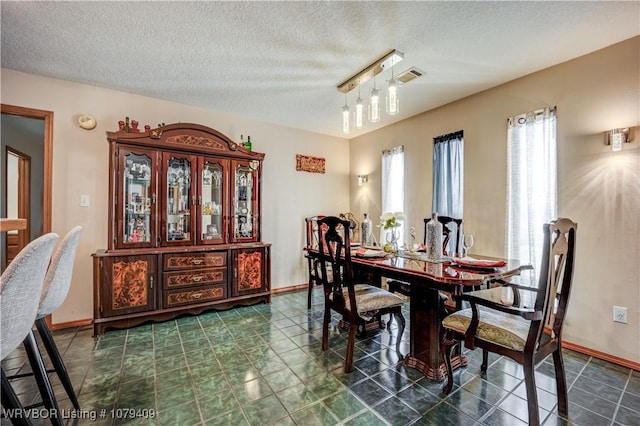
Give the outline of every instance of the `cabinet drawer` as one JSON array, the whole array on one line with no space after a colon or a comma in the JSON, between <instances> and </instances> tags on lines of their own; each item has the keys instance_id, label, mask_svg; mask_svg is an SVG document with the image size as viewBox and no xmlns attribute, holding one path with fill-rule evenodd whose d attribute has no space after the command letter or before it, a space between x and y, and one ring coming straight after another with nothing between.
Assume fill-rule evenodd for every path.
<instances>
[{"instance_id":1,"label":"cabinet drawer","mask_svg":"<svg viewBox=\"0 0 640 426\"><path fill-rule=\"evenodd\" d=\"M226 284L227 280L227 267L223 268L216 268L188 271L167 272L163 273L164 278L163 283L163 289L168 290L179 288L191 287L214 284Z\"/></svg>"},{"instance_id":2,"label":"cabinet drawer","mask_svg":"<svg viewBox=\"0 0 640 426\"><path fill-rule=\"evenodd\" d=\"M226 298L226 284L221 284L204 288L200 288L189 290L172 290L164 291L164 307L169 308L177 306L201 303L218 300Z\"/></svg>"},{"instance_id":3,"label":"cabinet drawer","mask_svg":"<svg viewBox=\"0 0 640 426\"><path fill-rule=\"evenodd\" d=\"M164 270L174 270L187 269L195 267L203 268L204 267L222 267L227 265L227 252L205 252L203 253L178 253L166 254L164 257Z\"/></svg>"}]
</instances>

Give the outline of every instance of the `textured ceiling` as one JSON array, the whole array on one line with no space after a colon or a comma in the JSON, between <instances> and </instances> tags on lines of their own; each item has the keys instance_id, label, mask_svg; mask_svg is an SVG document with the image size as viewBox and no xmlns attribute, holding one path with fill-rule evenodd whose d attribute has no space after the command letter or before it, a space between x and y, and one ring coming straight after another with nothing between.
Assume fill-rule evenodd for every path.
<instances>
[{"instance_id":1,"label":"textured ceiling","mask_svg":"<svg viewBox=\"0 0 640 426\"><path fill-rule=\"evenodd\" d=\"M400 89L400 115L391 117L383 113L381 121L349 134L353 137L547 67L599 49L640 34L640 2L576 2L218 2L1 2L1 63L4 68L138 94L343 138L340 112L346 98L335 87L393 48L405 52L405 59L394 68L396 74L414 66L427 73ZM384 86L392 71L386 71L377 77L377 87ZM352 108L358 90L347 95Z\"/></svg>"}]
</instances>

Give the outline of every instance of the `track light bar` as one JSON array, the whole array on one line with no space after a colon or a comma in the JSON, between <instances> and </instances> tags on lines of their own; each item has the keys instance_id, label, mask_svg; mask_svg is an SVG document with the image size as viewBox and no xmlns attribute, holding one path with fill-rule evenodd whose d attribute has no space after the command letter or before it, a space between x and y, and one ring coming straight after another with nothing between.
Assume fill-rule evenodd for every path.
<instances>
[{"instance_id":1,"label":"track light bar","mask_svg":"<svg viewBox=\"0 0 640 426\"><path fill-rule=\"evenodd\" d=\"M388 68L400 62L404 57L404 53L397 50L393 49L370 65L337 86L338 91L346 94L358 86L363 84Z\"/></svg>"}]
</instances>

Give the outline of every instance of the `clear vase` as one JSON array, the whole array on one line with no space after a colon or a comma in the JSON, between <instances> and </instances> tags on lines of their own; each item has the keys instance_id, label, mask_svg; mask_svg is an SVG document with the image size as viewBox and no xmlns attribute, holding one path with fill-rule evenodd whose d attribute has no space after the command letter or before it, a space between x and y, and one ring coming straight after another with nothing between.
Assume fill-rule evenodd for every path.
<instances>
[{"instance_id":1,"label":"clear vase","mask_svg":"<svg viewBox=\"0 0 640 426\"><path fill-rule=\"evenodd\" d=\"M364 213L364 218L361 223L361 242L362 246L373 246L372 229L372 221L368 217L367 213Z\"/></svg>"},{"instance_id":2,"label":"clear vase","mask_svg":"<svg viewBox=\"0 0 640 426\"><path fill-rule=\"evenodd\" d=\"M426 248L427 260L432 261L441 261L443 253L442 240L442 232L443 234L442 224L438 220L437 213L432 213L431 220L427 223L426 236L427 241Z\"/></svg>"},{"instance_id":3,"label":"clear vase","mask_svg":"<svg viewBox=\"0 0 640 426\"><path fill-rule=\"evenodd\" d=\"M394 228L390 228L389 232L387 234L387 243L388 243L390 247L390 251L394 253L397 253L398 249L398 235L397 228L393 227Z\"/></svg>"}]
</instances>

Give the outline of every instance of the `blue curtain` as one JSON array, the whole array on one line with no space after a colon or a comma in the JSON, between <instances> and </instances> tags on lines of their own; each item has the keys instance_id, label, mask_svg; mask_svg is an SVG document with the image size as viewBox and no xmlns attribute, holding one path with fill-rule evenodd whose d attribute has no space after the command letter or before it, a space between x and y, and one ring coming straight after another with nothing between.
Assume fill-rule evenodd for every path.
<instances>
[{"instance_id":1,"label":"blue curtain","mask_svg":"<svg viewBox=\"0 0 640 426\"><path fill-rule=\"evenodd\" d=\"M463 192L464 172L463 131L459 131L450 134L434 138L433 165L433 187L432 212L437 212L439 215L457 218L463 218Z\"/></svg>"}]
</instances>

